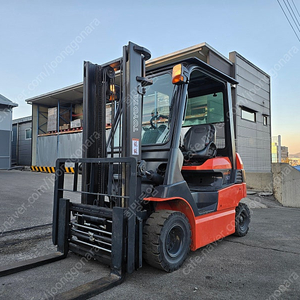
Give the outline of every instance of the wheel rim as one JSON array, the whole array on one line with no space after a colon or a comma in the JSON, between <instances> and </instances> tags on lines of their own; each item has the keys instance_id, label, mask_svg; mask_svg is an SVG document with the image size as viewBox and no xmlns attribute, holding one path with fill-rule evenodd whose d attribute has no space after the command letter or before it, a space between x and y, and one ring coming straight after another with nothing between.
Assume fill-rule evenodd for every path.
<instances>
[{"instance_id":1,"label":"wheel rim","mask_svg":"<svg viewBox=\"0 0 300 300\"><path fill-rule=\"evenodd\" d=\"M184 235L183 229L181 227L177 226L176 226L172 228L168 233L166 241L166 248L167 254L171 257L177 257L178 255L181 251L182 247L182 243Z\"/></svg>"}]
</instances>

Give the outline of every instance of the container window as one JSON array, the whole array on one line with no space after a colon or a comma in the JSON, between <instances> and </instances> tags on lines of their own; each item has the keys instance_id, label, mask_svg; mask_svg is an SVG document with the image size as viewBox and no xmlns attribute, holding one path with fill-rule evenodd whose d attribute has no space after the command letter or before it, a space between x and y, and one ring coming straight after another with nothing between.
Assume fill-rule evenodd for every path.
<instances>
[{"instance_id":1,"label":"container window","mask_svg":"<svg viewBox=\"0 0 300 300\"><path fill-rule=\"evenodd\" d=\"M33 129L29 128L25 130L25 139L28 140L32 138L32 130Z\"/></svg>"}]
</instances>

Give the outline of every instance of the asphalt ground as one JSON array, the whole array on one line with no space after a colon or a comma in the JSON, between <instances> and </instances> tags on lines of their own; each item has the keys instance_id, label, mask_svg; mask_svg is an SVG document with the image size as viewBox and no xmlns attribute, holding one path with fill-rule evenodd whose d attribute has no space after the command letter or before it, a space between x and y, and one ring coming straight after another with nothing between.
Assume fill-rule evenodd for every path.
<instances>
[{"instance_id":1,"label":"asphalt ground","mask_svg":"<svg viewBox=\"0 0 300 300\"><path fill-rule=\"evenodd\" d=\"M220 299L300 299L300 209L282 207L271 197L260 197L252 194L246 201L251 209L251 221L249 233L243 238L231 236L190 253L182 268L172 273L166 273L144 264L143 268L127 276L124 283L91 299ZM56 250L51 241L51 225L41 226L40 225L51 223L52 216L53 185L46 188L49 174L37 173L25 171L0 171L0 264L4 265L50 253ZM52 299L57 294L109 274L109 268L95 261L86 261L70 252L68 258L54 263L0 278L0 299ZM25 227L34 227L29 230L17 231ZM66 181L71 182L72 177L70 174ZM23 206L24 210L19 209Z\"/></svg>"},{"instance_id":2,"label":"asphalt ground","mask_svg":"<svg viewBox=\"0 0 300 300\"><path fill-rule=\"evenodd\" d=\"M25 171L12 170L8 171L4 170L0 170L0 199L1 203L0 214L0 235L4 232L10 231L22 228L52 223L53 194L54 188L54 174ZM71 186L73 178L72 174L66 174L65 179L65 186ZM78 202L80 197L76 197L76 199L72 198L72 202ZM78 186L81 186L81 179L79 175Z\"/></svg>"}]
</instances>

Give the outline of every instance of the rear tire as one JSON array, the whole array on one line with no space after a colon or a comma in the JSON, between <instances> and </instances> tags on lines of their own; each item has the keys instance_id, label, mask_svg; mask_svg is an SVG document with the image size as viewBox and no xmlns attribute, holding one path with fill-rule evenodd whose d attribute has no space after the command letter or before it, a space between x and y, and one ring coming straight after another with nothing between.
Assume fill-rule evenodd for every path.
<instances>
[{"instance_id":1,"label":"rear tire","mask_svg":"<svg viewBox=\"0 0 300 300\"><path fill-rule=\"evenodd\" d=\"M248 233L249 229L250 219L250 211L248 207L245 203L239 203L239 204L236 208L235 227L235 231L234 235L239 237L243 237L244 236Z\"/></svg>"},{"instance_id":2,"label":"rear tire","mask_svg":"<svg viewBox=\"0 0 300 300\"><path fill-rule=\"evenodd\" d=\"M152 213L151 215L147 220L144 227L143 238L143 256L145 261L152 266L156 268L161 269L167 272L171 272L177 270L184 262L190 249L191 239L191 233L189 221L183 213L169 210L163 210Z\"/></svg>"}]
</instances>

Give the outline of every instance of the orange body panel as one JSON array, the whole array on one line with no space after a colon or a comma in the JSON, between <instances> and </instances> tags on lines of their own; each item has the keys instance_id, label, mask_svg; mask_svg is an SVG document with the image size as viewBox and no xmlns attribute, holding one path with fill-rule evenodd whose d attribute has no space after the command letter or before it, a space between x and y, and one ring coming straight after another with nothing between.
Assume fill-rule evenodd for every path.
<instances>
[{"instance_id":1,"label":"orange body panel","mask_svg":"<svg viewBox=\"0 0 300 300\"><path fill-rule=\"evenodd\" d=\"M244 168L244 166L241 158L239 154L237 152L236 154L236 159L237 169L239 170L243 170Z\"/></svg>"},{"instance_id":2,"label":"orange body panel","mask_svg":"<svg viewBox=\"0 0 300 300\"><path fill-rule=\"evenodd\" d=\"M200 216L195 219L196 237L195 244L196 248L195 250L227 236L235 232L235 207L224 211L218 211L213 213Z\"/></svg>"},{"instance_id":3,"label":"orange body panel","mask_svg":"<svg viewBox=\"0 0 300 300\"><path fill-rule=\"evenodd\" d=\"M223 189L219 191L218 202L218 206L217 211L235 207L238 205L241 199L246 197L247 193L246 192L246 183L242 183L240 184L236 184Z\"/></svg>"},{"instance_id":4,"label":"orange body panel","mask_svg":"<svg viewBox=\"0 0 300 300\"><path fill-rule=\"evenodd\" d=\"M183 165L182 170L206 170L225 169L231 169L232 167L231 163L228 157L217 157L213 158L206 160L203 164L195 166L184 166Z\"/></svg>"},{"instance_id":5,"label":"orange body panel","mask_svg":"<svg viewBox=\"0 0 300 300\"><path fill-rule=\"evenodd\" d=\"M156 210L165 210L163 209L178 211L184 213L190 222L192 237L191 250L194 251L201 247L234 233L235 229L235 208L243 197L245 197L246 183L236 184L219 191L219 204L216 212L211 213L196 217L195 216L191 207L185 199L181 198L159 198L151 197L143 199L146 201L150 201L157 202Z\"/></svg>"}]
</instances>

